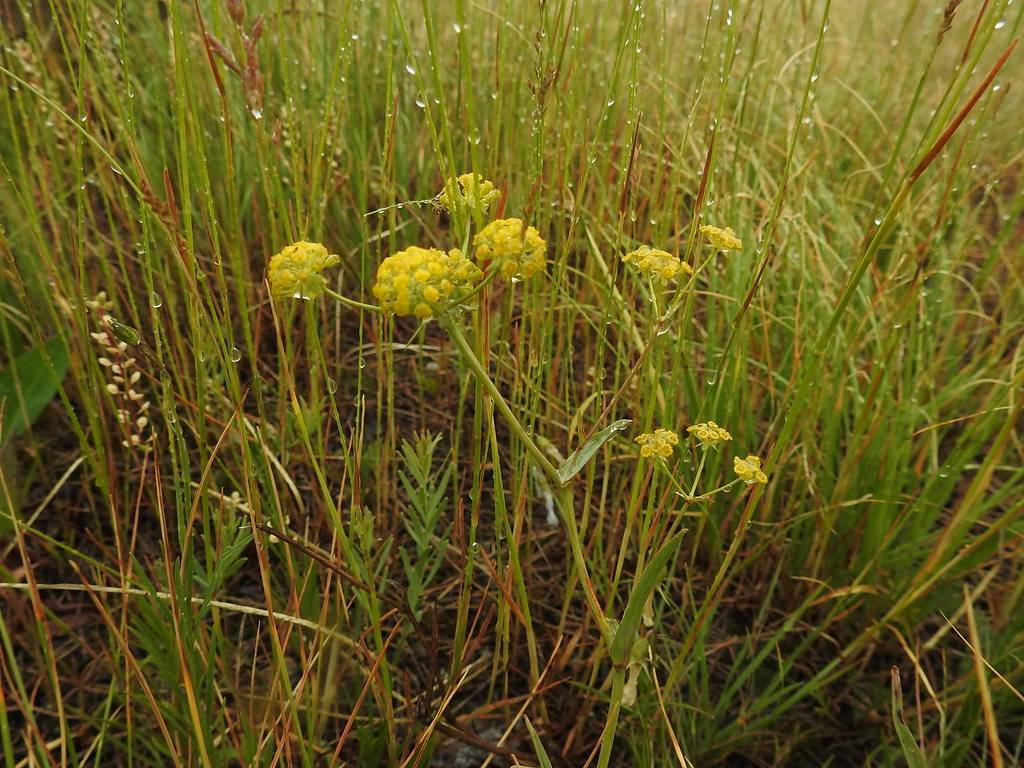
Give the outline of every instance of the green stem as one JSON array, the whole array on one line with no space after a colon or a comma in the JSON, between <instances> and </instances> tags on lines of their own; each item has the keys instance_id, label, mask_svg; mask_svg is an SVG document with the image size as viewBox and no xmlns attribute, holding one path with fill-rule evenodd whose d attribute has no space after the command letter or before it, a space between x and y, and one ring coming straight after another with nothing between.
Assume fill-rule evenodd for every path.
<instances>
[{"instance_id":1,"label":"green stem","mask_svg":"<svg viewBox=\"0 0 1024 768\"><path fill-rule=\"evenodd\" d=\"M705 448L702 452L698 467L691 488L689 496L694 497L697 485L700 479L705 463L707 454L707 450Z\"/></svg>"},{"instance_id":2,"label":"green stem","mask_svg":"<svg viewBox=\"0 0 1024 768\"><path fill-rule=\"evenodd\" d=\"M607 719L601 739L601 748L597 768L607 768L610 762L623 695L626 672L626 666L615 666L611 674L612 682L612 688Z\"/></svg>"},{"instance_id":3,"label":"green stem","mask_svg":"<svg viewBox=\"0 0 1024 768\"><path fill-rule=\"evenodd\" d=\"M574 565L581 582L587 604L606 642L610 644L613 633L607 618L601 608L588 571L579 531L576 521L572 490L562 482L555 467L515 416L504 397L492 380L467 339L450 316L442 316L439 321L455 343L464 360L491 398L495 407L504 417L510 427L545 474L558 489L557 501L567 536Z\"/></svg>"},{"instance_id":4,"label":"green stem","mask_svg":"<svg viewBox=\"0 0 1024 768\"><path fill-rule=\"evenodd\" d=\"M365 303L352 299L346 297L330 289L325 287L324 292L344 305L352 308L379 313L383 311L380 306Z\"/></svg>"},{"instance_id":5,"label":"green stem","mask_svg":"<svg viewBox=\"0 0 1024 768\"><path fill-rule=\"evenodd\" d=\"M698 496L684 496L683 498L688 501L699 501L708 500L713 495L727 489L740 482L740 478L737 478L719 487L706 492Z\"/></svg>"},{"instance_id":6,"label":"green stem","mask_svg":"<svg viewBox=\"0 0 1024 768\"><path fill-rule=\"evenodd\" d=\"M558 486L562 485L557 470L548 458L533 440L511 410L507 402L488 374L466 338L456 324L447 316L438 319L458 348L461 355L472 371L491 397L496 407L506 420L511 428L546 475Z\"/></svg>"}]
</instances>

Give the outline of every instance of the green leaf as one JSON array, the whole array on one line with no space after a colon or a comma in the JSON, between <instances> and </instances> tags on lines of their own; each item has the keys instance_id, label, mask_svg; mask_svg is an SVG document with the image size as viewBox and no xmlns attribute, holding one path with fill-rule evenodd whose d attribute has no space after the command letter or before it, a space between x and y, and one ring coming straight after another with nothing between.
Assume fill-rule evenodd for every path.
<instances>
[{"instance_id":1,"label":"green leaf","mask_svg":"<svg viewBox=\"0 0 1024 768\"><path fill-rule=\"evenodd\" d=\"M540 764L540 768L553 768L552 763L545 749L535 728L527 716L524 720L530 735L535 755Z\"/></svg>"},{"instance_id":2,"label":"green leaf","mask_svg":"<svg viewBox=\"0 0 1024 768\"><path fill-rule=\"evenodd\" d=\"M69 367L69 354L60 337L49 340L42 348L32 348L15 358L7 369L0 373L0 401L3 405L3 422L0 440L5 442L31 426L54 396Z\"/></svg>"},{"instance_id":3,"label":"green leaf","mask_svg":"<svg viewBox=\"0 0 1024 768\"><path fill-rule=\"evenodd\" d=\"M622 419L614 422L593 436L569 456L557 470L558 477L563 485L581 471L600 448L618 432L623 430L633 422L629 419Z\"/></svg>"},{"instance_id":4,"label":"green leaf","mask_svg":"<svg viewBox=\"0 0 1024 768\"><path fill-rule=\"evenodd\" d=\"M904 719L903 712L903 700L898 668L893 667L891 671L892 687L892 719L903 753L909 768L927 768L928 764L925 756Z\"/></svg>"},{"instance_id":5,"label":"green leaf","mask_svg":"<svg viewBox=\"0 0 1024 768\"><path fill-rule=\"evenodd\" d=\"M615 631L609 651L613 662L622 665L628 662L633 644L638 635L645 603L659 583L670 560L674 557L683 537L687 531L683 529L670 539L654 556L634 584L621 620Z\"/></svg>"}]
</instances>

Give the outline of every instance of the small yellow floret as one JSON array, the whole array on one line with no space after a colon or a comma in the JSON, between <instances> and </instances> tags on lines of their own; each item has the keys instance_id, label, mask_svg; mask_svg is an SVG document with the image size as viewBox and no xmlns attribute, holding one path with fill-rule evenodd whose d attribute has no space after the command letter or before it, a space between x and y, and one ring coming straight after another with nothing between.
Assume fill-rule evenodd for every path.
<instances>
[{"instance_id":1,"label":"small yellow floret","mask_svg":"<svg viewBox=\"0 0 1024 768\"><path fill-rule=\"evenodd\" d=\"M340 257L329 253L323 244L300 241L286 247L271 258L268 269L268 279L270 283L272 295L279 298L313 299L322 294L326 286L325 278L320 274L323 270L340 263Z\"/></svg>"},{"instance_id":2,"label":"small yellow floret","mask_svg":"<svg viewBox=\"0 0 1024 768\"><path fill-rule=\"evenodd\" d=\"M679 273L686 275L692 274L692 268L676 256L665 251L651 248L645 245L621 256L623 262L634 266L640 271L661 282L666 283L676 278Z\"/></svg>"},{"instance_id":3,"label":"small yellow floret","mask_svg":"<svg viewBox=\"0 0 1024 768\"><path fill-rule=\"evenodd\" d=\"M463 206L481 215L485 215L492 204L499 199L500 193L491 181L483 178L480 174L467 173L459 176L453 184L455 193L453 196L449 194L450 190L447 186L437 195L437 202L454 215Z\"/></svg>"},{"instance_id":4,"label":"small yellow floret","mask_svg":"<svg viewBox=\"0 0 1024 768\"><path fill-rule=\"evenodd\" d=\"M679 442L678 435L673 431L659 427L652 433L640 434L634 441L641 446L640 453L643 458L657 457L668 458L672 455L674 448Z\"/></svg>"},{"instance_id":5,"label":"small yellow floret","mask_svg":"<svg viewBox=\"0 0 1024 768\"><path fill-rule=\"evenodd\" d=\"M543 270L546 262L546 243L533 226L525 226L520 218L494 220L475 236L474 241L476 260L481 263L492 261L496 264L504 277L510 279L526 279Z\"/></svg>"},{"instance_id":6,"label":"small yellow floret","mask_svg":"<svg viewBox=\"0 0 1024 768\"><path fill-rule=\"evenodd\" d=\"M760 459L756 456L752 455L748 455L745 459L734 457L734 473L749 486L755 483L765 484L767 480L766 474L762 471Z\"/></svg>"},{"instance_id":7,"label":"small yellow floret","mask_svg":"<svg viewBox=\"0 0 1024 768\"><path fill-rule=\"evenodd\" d=\"M723 229L710 225L705 225L700 227L700 232L714 248L721 251L736 250L741 250L743 247L742 241L739 239L731 228L727 227Z\"/></svg>"},{"instance_id":8,"label":"small yellow floret","mask_svg":"<svg viewBox=\"0 0 1024 768\"><path fill-rule=\"evenodd\" d=\"M449 309L483 277L483 273L456 248L447 252L413 246L384 259L377 271L377 281L372 290L383 310L400 315L414 315L423 320L441 314Z\"/></svg>"},{"instance_id":9,"label":"small yellow floret","mask_svg":"<svg viewBox=\"0 0 1024 768\"><path fill-rule=\"evenodd\" d=\"M725 429L716 424L713 420L708 422L695 424L687 428L687 432L693 435L700 443L705 450L718 447L721 443L732 440L731 434Z\"/></svg>"}]
</instances>

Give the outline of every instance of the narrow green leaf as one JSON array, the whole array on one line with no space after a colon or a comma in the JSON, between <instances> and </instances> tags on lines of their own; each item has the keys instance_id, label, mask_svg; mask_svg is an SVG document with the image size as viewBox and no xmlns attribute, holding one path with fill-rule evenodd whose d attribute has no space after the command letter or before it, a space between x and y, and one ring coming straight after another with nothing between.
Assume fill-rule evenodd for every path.
<instances>
[{"instance_id":1,"label":"narrow green leaf","mask_svg":"<svg viewBox=\"0 0 1024 768\"><path fill-rule=\"evenodd\" d=\"M682 540L687 531L683 529L669 540L654 556L634 584L621 620L616 630L609 650L613 663L624 664L628 661L631 648L640 628L644 606L648 598L660 582L667 565L675 555Z\"/></svg>"},{"instance_id":2,"label":"narrow green leaf","mask_svg":"<svg viewBox=\"0 0 1024 768\"><path fill-rule=\"evenodd\" d=\"M529 732L535 755L540 764L541 768L553 768L552 763L543 745L535 728L528 717L523 716L525 723Z\"/></svg>"},{"instance_id":3,"label":"narrow green leaf","mask_svg":"<svg viewBox=\"0 0 1024 768\"><path fill-rule=\"evenodd\" d=\"M558 477L562 484L566 483L582 470L599 449L618 432L623 430L633 422L629 419L622 419L614 422L593 436L569 456L557 470Z\"/></svg>"},{"instance_id":4,"label":"narrow green leaf","mask_svg":"<svg viewBox=\"0 0 1024 768\"><path fill-rule=\"evenodd\" d=\"M898 668L893 667L891 671L892 687L892 719L908 768L927 768L927 762L926 758L903 717L903 700Z\"/></svg>"},{"instance_id":5,"label":"narrow green leaf","mask_svg":"<svg viewBox=\"0 0 1024 768\"><path fill-rule=\"evenodd\" d=\"M5 442L32 425L55 395L59 384L67 373L69 362L68 351L60 338L53 338L41 348L32 348L15 358L7 369L0 373L0 400L3 404L3 423L1 439Z\"/></svg>"}]
</instances>

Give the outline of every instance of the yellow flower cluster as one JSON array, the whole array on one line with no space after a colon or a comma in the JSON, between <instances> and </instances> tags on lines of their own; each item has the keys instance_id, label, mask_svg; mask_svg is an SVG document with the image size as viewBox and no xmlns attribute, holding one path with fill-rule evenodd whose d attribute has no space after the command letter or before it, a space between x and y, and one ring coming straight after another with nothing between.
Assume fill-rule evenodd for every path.
<instances>
[{"instance_id":1,"label":"yellow flower cluster","mask_svg":"<svg viewBox=\"0 0 1024 768\"><path fill-rule=\"evenodd\" d=\"M304 241L300 241L288 246L271 258L268 269L268 274L272 295L279 298L313 299L322 294L326 286L325 278L320 274L324 269L340 263L339 255L330 254L322 244Z\"/></svg>"},{"instance_id":2,"label":"yellow flower cluster","mask_svg":"<svg viewBox=\"0 0 1024 768\"><path fill-rule=\"evenodd\" d=\"M438 203L454 215L459 208L465 207L484 216L493 203L499 199L500 193L491 181L485 179L479 174L468 173L458 176L455 183L455 194L450 197L447 185L437 197Z\"/></svg>"},{"instance_id":3,"label":"yellow flower cluster","mask_svg":"<svg viewBox=\"0 0 1024 768\"><path fill-rule=\"evenodd\" d=\"M742 241L738 238L732 229L727 227L723 229L710 225L705 225L700 227L700 232L714 248L720 251L737 250L741 250L743 247Z\"/></svg>"},{"instance_id":4,"label":"yellow flower cluster","mask_svg":"<svg viewBox=\"0 0 1024 768\"><path fill-rule=\"evenodd\" d=\"M731 434L725 429L716 424L713 420L708 422L695 424L687 428L687 432L693 435L700 443L705 450L718 447L721 443L732 440Z\"/></svg>"},{"instance_id":5,"label":"yellow flower cluster","mask_svg":"<svg viewBox=\"0 0 1024 768\"><path fill-rule=\"evenodd\" d=\"M384 259L377 271L377 280L372 292L379 301L383 310L400 315L415 315L421 319L426 319L444 312L460 299L463 289L473 286L483 278L482 271L457 249L447 252L413 246Z\"/></svg>"},{"instance_id":6,"label":"yellow flower cluster","mask_svg":"<svg viewBox=\"0 0 1024 768\"><path fill-rule=\"evenodd\" d=\"M641 247L621 256L622 262L635 266L639 271L665 283L675 279L680 272L687 275L692 274L692 268L676 256L665 251L645 246Z\"/></svg>"},{"instance_id":7,"label":"yellow flower cluster","mask_svg":"<svg viewBox=\"0 0 1024 768\"><path fill-rule=\"evenodd\" d=\"M520 218L497 219L490 223L474 237L474 245L476 249L476 260L481 263L491 260L495 262L503 276L510 279L521 279L528 278L543 270L546 262L545 256L547 245L533 226L526 226Z\"/></svg>"},{"instance_id":8,"label":"yellow flower cluster","mask_svg":"<svg viewBox=\"0 0 1024 768\"><path fill-rule=\"evenodd\" d=\"M652 433L643 434L635 438L635 442L641 446L641 457L646 458L655 457L670 458L679 440L678 435L673 431L659 427Z\"/></svg>"},{"instance_id":9,"label":"yellow flower cluster","mask_svg":"<svg viewBox=\"0 0 1024 768\"><path fill-rule=\"evenodd\" d=\"M734 473L749 486L755 483L765 484L767 480L767 476L761 468L761 460L756 456L752 455L748 455L744 460L734 456Z\"/></svg>"}]
</instances>

